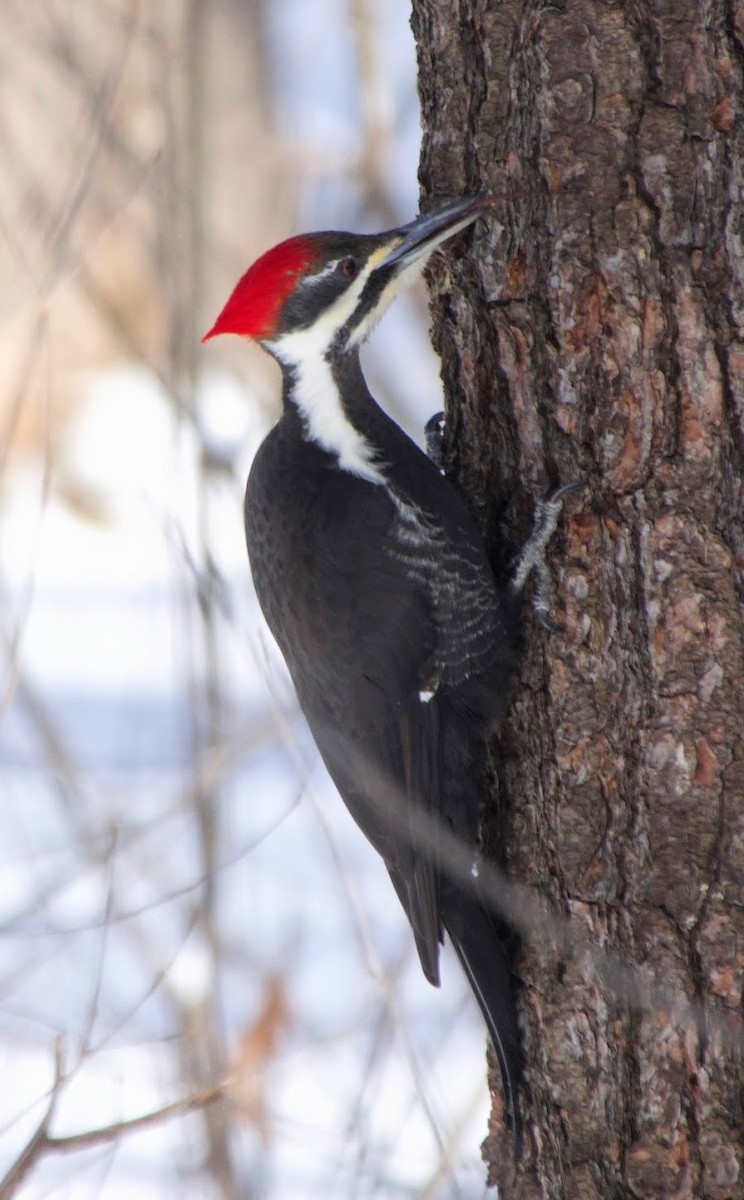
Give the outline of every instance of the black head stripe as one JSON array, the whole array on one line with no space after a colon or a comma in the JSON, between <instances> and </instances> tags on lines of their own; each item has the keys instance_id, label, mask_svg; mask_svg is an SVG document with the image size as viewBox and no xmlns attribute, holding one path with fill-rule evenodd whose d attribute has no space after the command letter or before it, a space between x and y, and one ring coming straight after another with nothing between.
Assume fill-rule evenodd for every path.
<instances>
[{"instance_id":1,"label":"black head stripe","mask_svg":"<svg viewBox=\"0 0 744 1200\"><path fill-rule=\"evenodd\" d=\"M386 288L396 272L395 265L388 268L378 268L374 270L366 282L356 308L347 321L340 329L334 341L334 346L341 348L347 345L357 328L369 315L375 311Z\"/></svg>"}]
</instances>

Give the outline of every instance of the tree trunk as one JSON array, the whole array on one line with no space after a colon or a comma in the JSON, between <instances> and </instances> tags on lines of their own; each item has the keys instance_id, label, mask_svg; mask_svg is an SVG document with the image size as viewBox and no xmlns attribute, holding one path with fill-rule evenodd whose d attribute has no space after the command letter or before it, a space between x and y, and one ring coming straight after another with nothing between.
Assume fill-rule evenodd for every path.
<instances>
[{"instance_id":1,"label":"tree trunk","mask_svg":"<svg viewBox=\"0 0 744 1200\"><path fill-rule=\"evenodd\" d=\"M515 1171L501 1123L498 1087L485 1155L503 1198L744 1197L744 1095L741 1060L744 959L744 585L744 244L743 0L413 0L424 127L421 181L430 204L485 189L508 196L488 222L432 269L436 342L442 355L448 410L447 463L488 524L496 511L516 539L527 531L531 501L550 483L578 480L584 489L571 497L551 553L560 631L545 635L530 615L524 670L493 748L494 784L484 803L484 845L502 848L512 878L530 887L545 911L569 922L565 944L534 930L525 938L517 969L524 982L519 1003L528 1061L523 1102L527 1138L523 1163Z\"/></svg>"}]
</instances>

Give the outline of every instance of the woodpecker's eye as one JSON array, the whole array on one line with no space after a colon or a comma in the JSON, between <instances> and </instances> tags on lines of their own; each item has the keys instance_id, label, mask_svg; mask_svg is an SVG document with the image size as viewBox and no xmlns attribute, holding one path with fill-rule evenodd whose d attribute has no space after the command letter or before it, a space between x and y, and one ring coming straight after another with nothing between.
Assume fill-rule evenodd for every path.
<instances>
[{"instance_id":1,"label":"woodpecker's eye","mask_svg":"<svg viewBox=\"0 0 744 1200\"><path fill-rule=\"evenodd\" d=\"M339 261L336 270L338 275L345 279L352 280L358 272L358 265L356 261L353 257L345 257Z\"/></svg>"}]
</instances>

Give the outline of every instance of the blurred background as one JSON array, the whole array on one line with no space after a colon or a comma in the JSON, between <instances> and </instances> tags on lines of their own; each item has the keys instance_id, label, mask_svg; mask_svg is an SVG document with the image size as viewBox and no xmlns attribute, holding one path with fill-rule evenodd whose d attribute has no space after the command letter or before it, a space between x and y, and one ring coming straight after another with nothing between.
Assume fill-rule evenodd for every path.
<instances>
[{"instance_id":1,"label":"blurred background","mask_svg":"<svg viewBox=\"0 0 744 1200\"><path fill-rule=\"evenodd\" d=\"M278 412L278 372L266 355L236 339L198 344L238 277L258 254L287 235L311 228L385 229L416 215L419 130L413 41L401 0L44 0L4 0L0 50L0 647L2 666L0 748L0 1197L276 1198L475 1197L484 1194L478 1147L487 1121L483 1029L452 960L446 957L440 993L424 983L406 924L384 870L351 822L318 761L252 593L242 530L242 492L252 454ZM420 442L423 421L441 405L437 364L428 345L424 290L399 301L366 350L366 372L379 399ZM57 1149L34 1135L44 1121L51 1136L85 1135ZM159 1111L183 1097L185 1111ZM123 1124L153 1112L141 1128Z\"/></svg>"}]
</instances>

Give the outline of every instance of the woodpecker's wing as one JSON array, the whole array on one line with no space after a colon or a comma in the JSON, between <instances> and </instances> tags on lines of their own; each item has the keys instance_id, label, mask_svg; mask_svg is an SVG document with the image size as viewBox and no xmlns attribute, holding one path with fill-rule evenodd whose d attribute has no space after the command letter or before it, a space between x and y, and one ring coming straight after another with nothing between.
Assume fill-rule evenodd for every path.
<instances>
[{"instance_id":1,"label":"woodpecker's wing","mask_svg":"<svg viewBox=\"0 0 744 1200\"><path fill-rule=\"evenodd\" d=\"M348 632L356 664L364 664L358 675L345 671L342 687L335 676L340 661L316 647L312 680L293 673L300 702L326 767L354 819L383 858L413 930L424 973L431 982L438 983L438 951L442 930L437 890L438 823L441 818L439 707L436 697L424 702L419 697L429 659L421 663L422 634L431 630L431 616L423 595L410 590L409 584L388 570L373 573L359 612L349 618ZM386 615L375 620L369 612L379 601ZM370 568L370 542L366 546L367 572Z\"/></svg>"},{"instance_id":2,"label":"woodpecker's wing","mask_svg":"<svg viewBox=\"0 0 744 1200\"><path fill-rule=\"evenodd\" d=\"M369 726L365 736L346 739L341 729L331 730L316 706L303 706L313 735L329 772L354 819L384 859L402 905L410 921L424 973L433 984L439 983L438 952L442 936L436 863L438 852L437 827L440 792L436 761L435 705L418 714L414 705L386 728Z\"/></svg>"}]
</instances>

